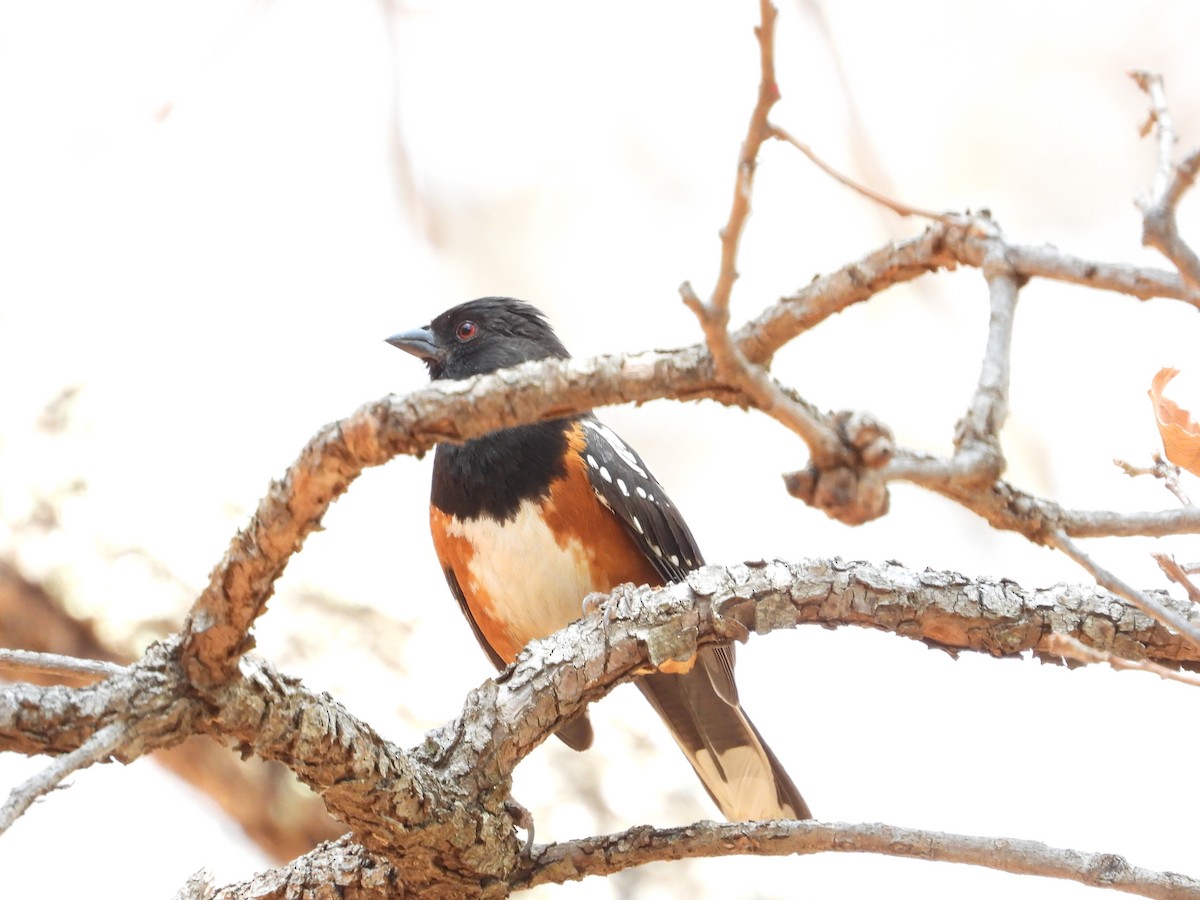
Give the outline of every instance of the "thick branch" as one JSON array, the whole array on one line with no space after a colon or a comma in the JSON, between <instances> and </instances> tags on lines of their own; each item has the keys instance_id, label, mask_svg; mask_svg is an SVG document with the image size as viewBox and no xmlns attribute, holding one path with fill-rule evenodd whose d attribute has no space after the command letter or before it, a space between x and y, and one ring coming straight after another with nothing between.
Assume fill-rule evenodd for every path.
<instances>
[{"instance_id":1,"label":"thick branch","mask_svg":"<svg viewBox=\"0 0 1200 900\"><path fill-rule=\"evenodd\" d=\"M982 487L962 481L962 469L953 461L900 450L882 472L886 480L905 480L943 495L985 519L993 527L1017 532L1038 544L1047 544L1052 530L1059 530L1073 538L1148 536L1200 533L1200 508L1190 507L1149 511L1119 512L1107 510L1074 510L1065 508L1054 502L1021 491L1002 479Z\"/></svg>"},{"instance_id":2,"label":"thick branch","mask_svg":"<svg viewBox=\"0 0 1200 900\"><path fill-rule=\"evenodd\" d=\"M399 870L385 858L371 853L345 836L338 840L324 843L285 865L255 875L249 879L219 888L214 888L210 874L202 870L191 877L188 882L175 896L175 900L294 900L299 897L344 897L356 900L393 900L411 895Z\"/></svg>"},{"instance_id":3,"label":"thick branch","mask_svg":"<svg viewBox=\"0 0 1200 900\"><path fill-rule=\"evenodd\" d=\"M956 573L906 570L902 566L833 560L791 564L777 562L725 567L709 566L690 574L686 583L663 588L619 588L603 607L604 615L586 617L549 639L532 643L498 685L486 684L472 696L462 717L434 733L428 763L460 780L498 781L559 724L645 663L687 658L702 644L814 622L824 625L854 625L891 631L949 651L972 650L1005 657L1031 650L1051 660L1058 659L1048 640L1056 632L1133 660L1151 659L1171 665L1200 665L1200 651L1121 599L1099 588L1064 586L1028 592L1008 581L972 580ZM1200 609L1163 597L1159 599L1192 623L1200 622Z\"/></svg>"},{"instance_id":4,"label":"thick branch","mask_svg":"<svg viewBox=\"0 0 1200 900\"><path fill-rule=\"evenodd\" d=\"M990 228L979 230L974 219L965 218L961 221L933 223L918 236L886 245L828 274L816 277L806 286L780 300L734 332L734 340L748 360L762 365L787 343L825 319L892 286L914 280L926 274L963 265L982 269L993 245ZM1004 254L1015 275L1023 279L1040 277L1123 294L1146 300L1158 297L1181 300L1200 309L1200 291L1187 286L1176 272L1082 259L1048 245L1037 246L1012 243L1004 239Z\"/></svg>"},{"instance_id":5,"label":"thick branch","mask_svg":"<svg viewBox=\"0 0 1200 900\"><path fill-rule=\"evenodd\" d=\"M419 456L440 440L461 441L498 428L572 414L599 406L664 398L685 399L711 398L741 406L747 398L717 377L707 348L693 345L673 351L567 361L544 361L460 383L440 383L402 398L379 401L320 431L281 480L273 482L250 522L235 537L187 619L183 656L189 679L198 689L212 689L234 676L237 657L253 645L248 630L263 609L287 561L319 523L330 503L346 490L363 468L381 464L400 452ZM826 316L895 284L962 262L981 267L996 238L974 235L971 225L935 224L919 237L880 249L784 299L733 335L736 348L752 363L763 364L779 347ZM1143 296L1174 296L1200 305L1200 294L1190 293L1170 274L1042 255L1005 244L1005 255L1016 275L1076 278L1085 283Z\"/></svg>"},{"instance_id":6,"label":"thick branch","mask_svg":"<svg viewBox=\"0 0 1200 900\"><path fill-rule=\"evenodd\" d=\"M521 858L510 814L503 808L512 769L562 722L646 666L693 656L699 646L811 622L882 628L944 648L1010 655L1027 649L1050 653L1049 635L1064 634L1127 658L1200 664L1200 652L1123 601L1099 589L1066 587L1026 592L1009 582L967 579L959 575L834 560L799 564L771 563L699 569L684 583L659 589L620 587L602 606L602 614L588 616L550 638L530 644L512 668L470 694L459 719L430 733L420 747L407 752L390 744L327 697L314 694L260 660L242 660L240 676L201 700L191 695L172 643L156 646L137 664L97 685L75 688L14 685L0 693L0 749L67 754L113 723L136 722L134 743L115 750L124 761L198 731L238 744L243 751L286 763L323 798L332 813L350 826L366 848L393 860L409 889L445 888L471 894L510 880ZM1179 614L1200 620L1200 611L1189 604Z\"/></svg>"},{"instance_id":7,"label":"thick branch","mask_svg":"<svg viewBox=\"0 0 1200 900\"><path fill-rule=\"evenodd\" d=\"M859 626L885 630L952 651L972 650L1005 657L1029 650L1054 655L1045 640L1052 633L1064 634L1130 659L1147 659L1170 665L1200 665L1200 652L1119 598L1097 587L1063 586L1028 591L1007 580L971 579L953 572L915 571L893 564L817 560L793 564L779 562L707 567L690 574L687 583L663 588L618 588L600 616L588 616L548 640L533 643L499 685L489 681L472 696L463 720L472 720L480 706L495 705L491 717L511 747L503 751L498 743L485 753L493 763L482 763L468 740L436 741L421 755L443 769L457 753L466 768L481 770L495 763L501 776L564 717L646 663L685 656L701 642L734 639L804 623ZM285 760L317 790L350 797L364 788L367 771L396 776L398 751L332 701L313 694L258 660L245 662L245 677L217 694L218 706L195 722L182 716L179 727L235 739L263 757ZM102 684L75 689L14 684L0 693L0 748L28 753L69 751L120 711L142 714L142 704L183 689L184 681L174 672L169 645L162 645L146 660ZM1200 608L1161 597L1190 623L1200 622ZM535 695L541 683L561 687L548 707ZM162 733L139 748L140 753L172 740ZM466 726L459 722L438 730L460 733ZM436 749L458 743L449 757ZM343 804L348 811L363 805L357 800Z\"/></svg>"},{"instance_id":8,"label":"thick branch","mask_svg":"<svg viewBox=\"0 0 1200 900\"><path fill-rule=\"evenodd\" d=\"M156 751L154 760L206 794L243 828L247 836L278 861L291 859L345 831L328 814L319 798L300 785L283 764L243 758L206 737L194 737L177 746ZM120 673L135 659L134 648L103 640L88 624L69 616L58 597L43 586L25 577L13 564L0 559L0 642L34 651L33 659L45 655L65 657L81 668L109 674ZM24 671L23 680L46 684L82 685L94 681L94 677L67 676L60 667L51 679ZM6 656L22 657L24 651L2 651L0 661Z\"/></svg>"}]
</instances>

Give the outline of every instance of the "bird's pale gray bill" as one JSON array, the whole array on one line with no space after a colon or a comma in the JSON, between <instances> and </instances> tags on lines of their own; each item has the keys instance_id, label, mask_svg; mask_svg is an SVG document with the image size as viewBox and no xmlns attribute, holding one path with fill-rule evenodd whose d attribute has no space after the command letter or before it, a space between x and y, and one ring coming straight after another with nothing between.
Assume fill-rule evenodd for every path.
<instances>
[{"instance_id":1,"label":"bird's pale gray bill","mask_svg":"<svg viewBox=\"0 0 1200 900\"><path fill-rule=\"evenodd\" d=\"M444 355L444 351L438 347L433 333L429 328L425 327L410 330L396 334L386 339L386 342L419 358L424 360L441 359Z\"/></svg>"}]
</instances>

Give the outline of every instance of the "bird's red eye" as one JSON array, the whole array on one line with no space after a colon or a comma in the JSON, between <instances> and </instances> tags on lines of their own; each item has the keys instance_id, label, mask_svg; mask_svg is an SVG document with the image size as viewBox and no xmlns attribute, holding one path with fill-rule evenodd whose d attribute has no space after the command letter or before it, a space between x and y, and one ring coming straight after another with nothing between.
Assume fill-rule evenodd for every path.
<instances>
[{"instance_id":1,"label":"bird's red eye","mask_svg":"<svg viewBox=\"0 0 1200 900\"><path fill-rule=\"evenodd\" d=\"M476 323L469 320L465 320L456 326L455 334L458 340L464 342L469 341L477 335L479 329Z\"/></svg>"}]
</instances>

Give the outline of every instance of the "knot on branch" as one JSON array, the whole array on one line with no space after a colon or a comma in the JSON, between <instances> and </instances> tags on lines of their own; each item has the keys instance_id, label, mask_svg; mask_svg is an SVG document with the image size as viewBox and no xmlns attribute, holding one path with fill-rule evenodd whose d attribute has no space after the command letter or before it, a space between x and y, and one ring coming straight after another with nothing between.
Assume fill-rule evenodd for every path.
<instances>
[{"instance_id":1,"label":"knot on branch","mask_svg":"<svg viewBox=\"0 0 1200 900\"><path fill-rule=\"evenodd\" d=\"M886 515L889 505L889 493L881 470L894 456L895 448L892 435L887 426L868 414L858 411L838 411L830 420L842 450L831 463L823 464L814 460L807 469L784 474L785 487L791 495L824 512L830 517L849 525L858 525Z\"/></svg>"}]
</instances>

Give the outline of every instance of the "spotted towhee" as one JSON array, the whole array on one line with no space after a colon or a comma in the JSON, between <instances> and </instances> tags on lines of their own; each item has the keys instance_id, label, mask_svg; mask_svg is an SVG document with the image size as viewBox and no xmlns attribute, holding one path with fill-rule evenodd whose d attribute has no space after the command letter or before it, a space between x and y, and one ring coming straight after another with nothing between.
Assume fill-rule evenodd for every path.
<instances>
[{"instance_id":1,"label":"spotted towhee","mask_svg":"<svg viewBox=\"0 0 1200 900\"><path fill-rule=\"evenodd\" d=\"M546 637L582 615L581 600L591 592L607 593L621 583L659 585L679 580L704 562L687 524L639 456L613 432L590 413L498 431L460 445L438 444L434 462L430 516L434 546L450 586L485 652L499 669L510 663L529 640ZM722 813L730 820L812 817L806 803L739 704L733 672L733 646L701 649L696 665L684 674L651 673L635 682L662 718ZM568 353L538 309L515 299L487 297L459 305L434 318L430 325L395 335L387 342L424 360L433 379L460 379L543 358L568 358ZM587 749L593 738L586 712L558 728L558 736L575 750Z\"/></svg>"}]
</instances>

